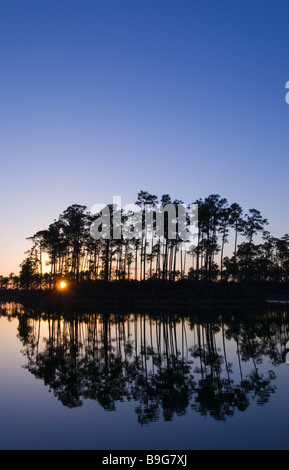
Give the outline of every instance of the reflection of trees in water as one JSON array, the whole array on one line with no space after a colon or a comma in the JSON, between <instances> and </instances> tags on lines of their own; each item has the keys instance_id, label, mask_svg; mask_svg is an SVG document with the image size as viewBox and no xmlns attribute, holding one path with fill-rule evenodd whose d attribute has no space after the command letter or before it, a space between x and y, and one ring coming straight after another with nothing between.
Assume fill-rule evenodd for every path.
<instances>
[{"instance_id":1,"label":"reflection of trees in water","mask_svg":"<svg viewBox=\"0 0 289 470\"><path fill-rule=\"evenodd\" d=\"M25 351L28 361L27 369L46 383L64 405L72 407L81 405L84 399L94 399L107 410L114 410L116 402L133 399L137 403L136 410L140 422L145 423L157 418L161 409L166 419L172 419L173 413L182 414L188 405L192 388L189 363L178 349L178 343L175 319L160 319L154 320L146 315L131 315L127 316L99 315L90 315L82 321L74 317L68 321L53 316L48 319L48 336L44 341L44 347L39 351L42 321L28 319L24 316L20 317L19 331L24 332L26 327ZM181 345L181 350L185 351L185 346Z\"/></svg>"},{"instance_id":2,"label":"reflection of trees in water","mask_svg":"<svg viewBox=\"0 0 289 470\"><path fill-rule=\"evenodd\" d=\"M250 398L257 399L257 404L264 404L275 390L271 383L275 378L274 371L268 371L268 377L265 379L261 373L259 373L257 365L262 363L262 359L265 354L260 338L255 338L248 337L248 331L241 329L235 337L236 353L237 354L240 379L236 384L233 379L233 363L228 361L226 347L226 340L233 337L231 328L220 321L218 326L221 339L221 343L222 347L217 347L215 325L209 322L205 325L196 325L197 337L197 342L192 349L192 355L195 359L199 358L199 363L194 370L200 377L195 388L196 397L192 408L204 415L211 414L216 420L224 420L228 417L233 415L235 410L243 411L249 406ZM242 363L251 361L252 359L253 370L245 376L242 370Z\"/></svg>"},{"instance_id":3,"label":"reflection of trees in water","mask_svg":"<svg viewBox=\"0 0 289 470\"><path fill-rule=\"evenodd\" d=\"M275 366L285 361L283 350L288 337L287 312L268 312L242 318L232 315L227 318L221 316L204 319L196 316L132 314L126 315L98 314L72 315L65 317L55 314L38 314L21 310L18 316L19 322L18 335L24 347L24 353L27 358L27 369L36 377L42 380L66 407L80 407L86 399L96 400L104 409L115 410L117 401L132 400L136 403L135 410L140 424L147 424L158 419L161 413L165 420L171 420L175 414L182 415L189 409L222 421L234 414L235 410L245 411L252 400L263 406L275 389L272 383L275 377L273 370L264 371L264 356ZM18 315L14 308L13 312L1 311L9 317Z\"/></svg>"}]
</instances>

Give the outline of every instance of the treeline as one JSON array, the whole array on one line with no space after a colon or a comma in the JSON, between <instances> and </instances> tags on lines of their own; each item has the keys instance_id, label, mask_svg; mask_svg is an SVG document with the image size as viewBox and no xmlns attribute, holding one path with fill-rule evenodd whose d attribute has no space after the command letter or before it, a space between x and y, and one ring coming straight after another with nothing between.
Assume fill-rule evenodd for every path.
<instances>
[{"instance_id":1,"label":"treeline","mask_svg":"<svg viewBox=\"0 0 289 470\"><path fill-rule=\"evenodd\" d=\"M43 307L36 309L29 309L14 303L8 303L0 309L0 316L19 321L18 338L21 342L21 349L27 363L25 369L42 381L64 406L72 408L82 406L87 398L96 401L106 410L115 410L118 402L130 399L140 424L148 424L162 417L170 420L187 412L199 413L223 422L237 412L246 411L252 402L263 407L275 391L273 370L285 363L285 344L288 338L288 315L284 309L254 309L254 315L238 310L231 316L226 310L217 315L204 315L195 311L188 314L172 312L164 315L158 309L152 314L145 313L123 314L107 312L98 313L70 314L59 322L59 311L43 311ZM43 329L43 322L50 327Z\"/></svg>"},{"instance_id":2,"label":"treeline","mask_svg":"<svg viewBox=\"0 0 289 470\"><path fill-rule=\"evenodd\" d=\"M184 249L184 241L179 238L169 239L167 227L162 237L155 236L149 241L146 236L146 229L144 221L146 204L165 206L172 203L176 208L183 201L173 200L165 193L160 199L146 191L139 191L135 204L142 209L143 221L140 237L114 239L112 235L107 238L101 237L97 240L91 236L91 225L96 218L82 205L71 205L46 229L39 231L28 239L32 242L32 246L20 267L20 272L16 275L12 273L7 277L0 276L0 288L52 288L57 280L62 277L76 281L113 280L134 280L143 281L151 279L175 281L183 279L207 281L211 282L219 280L250 281L272 281L279 283L288 282L289 266L289 234L277 239L266 230L268 222L257 209L251 209L245 214L238 203L229 204L227 200L216 194L194 201L198 208L198 227L195 245L187 244ZM127 215L121 215L121 223L128 225ZM230 254L226 255L226 246ZM114 207L109 206L111 213Z\"/></svg>"}]
</instances>

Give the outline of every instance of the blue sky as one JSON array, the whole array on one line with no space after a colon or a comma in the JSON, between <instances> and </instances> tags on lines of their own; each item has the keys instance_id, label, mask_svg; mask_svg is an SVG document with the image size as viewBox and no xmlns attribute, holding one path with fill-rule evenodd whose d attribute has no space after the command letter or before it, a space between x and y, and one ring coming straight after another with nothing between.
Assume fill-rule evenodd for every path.
<instances>
[{"instance_id":1,"label":"blue sky","mask_svg":"<svg viewBox=\"0 0 289 470\"><path fill-rule=\"evenodd\" d=\"M285 85L289 78L289 1L200 0L0 0L0 115L1 195L0 270L2 274L17 272L30 244L25 238L49 226L71 203L84 204L89 208L98 203L111 203L113 195L121 195L124 204L135 201L139 190L147 190L160 196L165 192L188 203L215 193L227 198L229 203L238 202L246 212L253 206L269 219L269 231L277 237L289 232L288 209L288 160L289 106L285 100Z\"/></svg>"}]
</instances>

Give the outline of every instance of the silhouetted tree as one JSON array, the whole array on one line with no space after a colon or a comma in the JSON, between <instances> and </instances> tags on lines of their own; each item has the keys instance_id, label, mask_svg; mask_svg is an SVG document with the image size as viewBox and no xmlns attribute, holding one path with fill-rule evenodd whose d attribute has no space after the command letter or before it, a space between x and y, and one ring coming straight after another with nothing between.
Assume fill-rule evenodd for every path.
<instances>
[{"instance_id":1,"label":"silhouetted tree","mask_svg":"<svg viewBox=\"0 0 289 470\"><path fill-rule=\"evenodd\" d=\"M25 289L29 289L34 286L33 285L35 280L36 268L34 260L29 257L27 257L22 263L20 266L21 270L20 268L19 280L21 288Z\"/></svg>"},{"instance_id":2,"label":"silhouetted tree","mask_svg":"<svg viewBox=\"0 0 289 470\"><path fill-rule=\"evenodd\" d=\"M102 214L101 223L97 223L101 214L91 215L85 206L76 204L71 205L46 229L40 231L28 238L33 244L27 255L33 262L35 270L34 285L37 281L39 287L53 287L58 277L65 275L77 281L81 281L103 279L107 281L120 280L150 280L176 281L181 279L198 280L208 283L219 280L249 281L254 280L288 283L289 265L289 238L287 234L278 239L272 236L265 228L268 222L257 209L251 209L244 215L241 207L235 202L230 205L226 199L217 194L212 194L203 199L198 199L194 202L198 207L198 234L195 248L180 239L179 230L180 217L179 208L182 201L178 199L172 200L169 194L165 193L160 197L143 190L138 193L136 204L140 209L141 222L139 231L134 227L135 221L134 214L130 211L119 210L118 219L121 236L115 240L113 228L116 207L107 204L108 213ZM174 220L176 237L169 237L169 217L165 206L174 208ZM17 279L8 281L3 277L1 282L2 288L19 284ZM91 227L95 222L101 235L95 238L91 236ZM148 214L152 215L151 233L148 239L148 228L145 222ZM163 235L157 229L157 221L163 218ZM231 257L226 254L226 247L231 245L233 248ZM108 232L104 236L103 227L108 226ZM192 259L192 265L186 259Z\"/></svg>"}]
</instances>

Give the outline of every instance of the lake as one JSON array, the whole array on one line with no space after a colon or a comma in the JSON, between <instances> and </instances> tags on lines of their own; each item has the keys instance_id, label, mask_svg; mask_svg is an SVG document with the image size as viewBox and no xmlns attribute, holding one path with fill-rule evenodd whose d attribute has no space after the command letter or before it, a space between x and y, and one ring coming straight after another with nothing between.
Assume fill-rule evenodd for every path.
<instances>
[{"instance_id":1,"label":"lake","mask_svg":"<svg viewBox=\"0 0 289 470\"><path fill-rule=\"evenodd\" d=\"M289 338L288 305L269 305L265 308L252 307L241 310L219 309L212 310L127 312L66 312L28 308L14 302L0 303L0 403L1 410L0 433L0 446L1 450L18 449L36 449L162 450L267 449L280 450L289 448L289 409L288 405L289 369L286 345Z\"/></svg>"}]
</instances>

